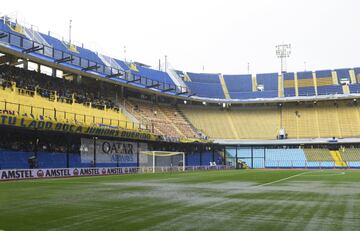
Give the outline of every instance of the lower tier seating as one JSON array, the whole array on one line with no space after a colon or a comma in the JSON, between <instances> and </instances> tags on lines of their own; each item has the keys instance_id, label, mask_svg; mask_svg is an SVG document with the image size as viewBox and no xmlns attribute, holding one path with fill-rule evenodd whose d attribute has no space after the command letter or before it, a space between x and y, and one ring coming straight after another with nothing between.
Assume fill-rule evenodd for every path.
<instances>
[{"instance_id":1,"label":"lower tier seating","mask_svg":"<svg viewBox=\"0 0 360 231\"><path fill-rule=\"evenodd\" d=\"M262 105L256 106L247 106L239 107L233 106L229 109L224 109L214 106L194 106L184 105L180 107L184 114L195 127L202 131L211 138L216 139L276 139L280 128L284 128L288 138L294 139L303 138L329 138L360 137L360 106L352 102L339 102L335 104L328 102L319 102L316 104L285 104L280 108L277 106L266 106Z\"/></svg>"}]
</instances>

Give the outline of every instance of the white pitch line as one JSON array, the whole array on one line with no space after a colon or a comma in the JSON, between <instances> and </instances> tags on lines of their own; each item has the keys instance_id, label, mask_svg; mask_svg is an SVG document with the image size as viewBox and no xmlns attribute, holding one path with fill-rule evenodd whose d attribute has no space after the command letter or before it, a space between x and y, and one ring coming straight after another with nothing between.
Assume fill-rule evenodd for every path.
<instances>
[{"instance_id":1,"label":"white pitch line","mask_svg":"<svg viewBox=\"0 0 360 231\"><path fill-rule=\"evenodd\" d=\"M274 181L266 183L259 185L254 186L257 187L265 186L280 182L293 178L309 173L310 172L304 172L297 174L284 178Z\"/></svg>"},{"instance_id":2,"label":"white pitch line","mask_svg":"<svg viewBox=\"0 0 360 231\"><path fill-rule=\"evenodd\" d=\"M323 174L315 174L312 175L310 174L306 176L316 176L314 177L319 176L335 176L344 175L347 173L343 172L339 172L341 173L335 173L325 174L327 173Z\"/></svg>"}]
</instances>

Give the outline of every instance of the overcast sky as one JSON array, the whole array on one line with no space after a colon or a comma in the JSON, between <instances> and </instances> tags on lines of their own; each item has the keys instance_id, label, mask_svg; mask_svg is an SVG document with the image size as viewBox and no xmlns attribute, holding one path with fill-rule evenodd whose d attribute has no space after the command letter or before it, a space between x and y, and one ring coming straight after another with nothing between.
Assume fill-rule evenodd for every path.
<instances>
[{"instance_id":1,"label":"overcast sky","mask_svg":"<svg viewBox=\"0 0 360 231\"><path fill-rule=\"evenodd\" d=\"M69 19L73 20L72 38L100 52L124 60L124 46L126 46L126 59L145 63L157 67L159 59L167 55L170 64L175 68L187 71L202 72L204 66L205 72L236 74L247 73L247 63L250 63L250 73L280 72L280 62L275 55L275 45L282 43L292 43L292 53L288 61L288 71L303 71L306 65L307 70L329 69L360 66L360 1L356 0L193 0L117 0L88 1L64 0L60 1L18 0L16 1L3 1L0 10L2 14L16 14L20 20L37 26L41 32L51 31L68 39L68 29Z\"/></svg>"}]
</instances>

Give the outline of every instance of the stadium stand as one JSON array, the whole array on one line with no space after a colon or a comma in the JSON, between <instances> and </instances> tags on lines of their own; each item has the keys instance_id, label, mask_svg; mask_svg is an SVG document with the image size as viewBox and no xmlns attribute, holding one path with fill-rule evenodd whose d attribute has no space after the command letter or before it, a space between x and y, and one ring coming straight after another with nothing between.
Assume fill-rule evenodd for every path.
<instances>
[{"instance_id":1,"label":"stadium stand","mask_svg":"<svg viewBox=\"0 0 360 231\"><path fill-rule=\"evenodd\" d=\"M298 94L300 96L312 96L316 95L315 93L315 89L312 72L298 72L297 75Z\"/></svg>"},{"instance_id":2,"label":"stadium stand","mask_svg":"<svg viewBox=\"0 0 360 231\"><path fill-rule=\"evenodd\" d=\"M30 52L29 56L33 56L44 61L53 70L63 71L64 75L60 78L39 73L41 69L39 64L38 71L26 71L28 59L4 53L0 58L1 63L0 68L0 110L42 121L49 120L72 124L132 130L133 131L146 130L147 134L156 134L159 139L148 141L161 143L151 149L165 149L164 143L169 142L167 149L172 149L174 145L190 142L195 147L183 145L182 150L187 150L186 161L188 166L207 165L215 160L219 165L228 154L228 163L234 163L237 158L253 168L276 167L337 167L360 166L359 151L355 148L344 148L339 151L325 148L294 147L280 148L274 145L265 148L253 147L242 147L236 150L236 158L233 148L221 153L209 147L205 148L198 143L213 142L201 138L241 140L245 142L272 142L279 138L279 130L285 130L287 139L342 138L360 138L360 111L355 94L353 99L345 95L349 93L360 93L360 68L347 68L343 69L282 73L270 73L251 75L230 75L184 72L176 70L176 79L173 74L153 69L147 65L134 62L129 63L99 54L94 51L62 41L49 34L37 33L30 38L25 29L14 24L10 27L0 22L0 30L9 34L0 34L1 47L12 48L27 56L26 49L30 49L34 45L44 45L43 51ZM50 132L40 139L33 139L34 133L30 133L29 138L23 141L19 138L0 137L0 168L29 168L28 159L36 154L38 167L64 168L69 167L93 167L91 163L81 162L79 136L73 147L69 147L72 142L62 143L61 139L54 141L45 139ZM177 77L184 80L188 91L178 91ZM107 166L118 167L118 163L98 163L98 167ZM329 96L329 98L322 97L308 98L304 101L296 96ZM71 58L64 63L58 61L64 58ZM25 68L14 67L22 63ZM278 98L283 96L291 99Z\"/></svg>"},{"instance_id":3,"label":"stadium stand","mask_svg":"<svg viewBox=\"0 0 360 231\"><path fill-rule=\"evenodd\" d=\"M257 74L256 77L257 87L259 88L260 85L264 88L260 91L269 92L266 97L277 97L278 95L278 73L268 73L264 74Z\"/></svg>"},{"instance_id":4,"label":"stadium stand","mask_svg":"<svg viewBox=\"0 0 360 231\"><path fill-rule=\"evenodd\" d=\"M190 89L191 93L196 95L197 96L201 97L214 98L224 99L225 96L224 95L223 90L220 83L209 83L191 82L185 82L189 89Z\"/></svg>"},{"instance_id":5,"label":"stadium stand","mask_svg":"<svg viewBox=\"0 0 360 231\"><path fill-rule=\"evenodd\" d=\"M316 77L317 93L319 95L325 95L338 94L342 94L343 92L342 86L340 85L333 85L332 71L330 70L324 70L322 71L316 71L315 73Z\"/></svg>"},{"instance_id":6,"label":"stadium stand","mask_svg":"<svg viewBox=\"0 0 360 231\"><path fill-rule=\"evenodd\" d=\"M306 158L309 161L329 161L329 162L334 160L330 154L329 150L325 149L315 148L305 148L304 151Z\"/></svg>"},{"instance_id":7,"label":"stadium stand","mask_svg":"<svg viewBox=\"0 0 360 231\"><path fill-rule=\"evenodd\" d=\"M3 87L0 91L0 106L2 110L13 111L19 114L29 116L41 120L47 119L52 120L67 122L75 124L83 124L91 126L105 126L105 125L130 129L139 129L140 125L136 125L121 112L122 109L116 106L114 102L107 96L111 89L104 90L101 96L95 93L102 90L92 87L88 87L84 84L80 85L73 81L52 77L32 71L27 71L21 68L11 67L4 65L0 67L0 79Z\"/></svg>"},{"instance_id":8,"label":"stadium stand","mask_svg":"<svg viewBox=\"0 0 360 231\"><path fill-rule=\"evenodd\" d=\"M284 73L283 75L284 93L284 97L292 97L296 96L295 75L294 73Z\"/></svg>"},{"instance_id":9,"label":"stadium stand","mask_svg":"<svg viewBox=\"0 0 360 231\"><path fill-rule=\"evenodd\" d=\"M231 98L236 99L243 99L250 98L252 93L252 76L250 75L224 75L224 79Z\"/></svg>"},{"instance_id":10,"label":"stadium stand","mask_svg":"<svg viewBox=\"0 0 360 231\"><path fill-rule=\"evenodd\" d=\"M211 83L215 84L216 83L220 84L219 74L215 74L201 73L195 73L187 72L187 74L191 80L191 82L207 83Z\"/></svg>"},{"instance_id":11,"label":"stadium stand","mask_svg":"<svg viewBox=\"0 0 360 231\"><path fill-rule=\"evenodd\" d=\"M275 107L268 107L258 108L254 107L234 108L230 110L207 107L201 107L181 106L180 108L192 124L211 138L224 139L276 139L278 128L279 130L279 110Z\"/></svg>"},{"instance_id":12,"label":"stadium stand","mask_svg":"<svg viewBox=\"0 0 360 231\"><path fill-rule=\"evenodd\" d=\"M152 104L146 101L138 100L126 100L125 105L126 109L134 115L140 121L145 124L153 124L155 134L162 135L166 135L170 137L193 138L198 138L197 134L194 129L185 119L179 111L174 107L169 107L168 105Z\"/></svg>"},{"instance_id":13,"label":"stadium stand","mask_svg":"<svg viewBox=\"0 0 360 231\"><path fill-rule=\"evenodd\" d=\"M307 163L306 162L307 160L304 153L304 150L300 148L290 148L286 149L266 149L266 167L270 168L273 167L305 167Z\"/></svg>"},{"instance_id":14,"label":"stadium stand","mask_svg":"<svg viewBox=\"0 0 360 231\"><path fill-rule=\"evenodd\" d=\"M205 107L195 106L180 106L181 109L192 124L206 134L211 138L222 139L276 139L277 134L281 126L284 128L289 138L295 139L304 138L358 137L360 133L360 123L358 115L359 109L358 104L346 103L336 103L323 102L315 104L287 104L282 106L281 110L276 106L261 106L233 107L229 110L209 106Z\"/></svg>"},{"instance_id":15,"label":"stadium stand","mask_svg":"<svg viewBox=\"0 0 360 231\"><path fill-rule=\"evenodd\" d=\"M215 74L195 73L187 72L188 77L191 79L191 83L190 81L185 82L188 87L192 93L196 94L196 96L212 98L217 98L224 99L225 95L223 91L219 77L219 74Z\"/></svg>"},{"instance_id":16,"label":"stadium stand","mask_svg":"<svg viewBox=\"0 0 360 231\"><path fill-rule=\"evenodd\" d=\"M140 65L137 65L137 69L138 69L140 75L152 80L153 80L166 84L174 84L169 75L165 72L159 71L144 67ZM149 85L148 83L147 85Z\"/></svg>"},{"instance_id":17,"label":"stadium stand","mask_svg":"<svg viewBox=\"0 0 360 231\"><path fill-rule=\"evenodd\" d=\"M351 162L360 162L360 149L358 148L342 148L341 150L340 148L341 155L344 161Z\"/></svg>"},{"instance_id":18,"label":"stadium stand","mask_svg":"<svg viewBox=\"0 0 360 231\"><path fill-rule=\"evenodd\" d=\"M337 75L337 76L338 83L341 83L343 81L348 81L350 84L351 80L350 74L350 70L349 68L346 68L342 69L336 69L335 71Z\"/></svg>"}]
</instances>

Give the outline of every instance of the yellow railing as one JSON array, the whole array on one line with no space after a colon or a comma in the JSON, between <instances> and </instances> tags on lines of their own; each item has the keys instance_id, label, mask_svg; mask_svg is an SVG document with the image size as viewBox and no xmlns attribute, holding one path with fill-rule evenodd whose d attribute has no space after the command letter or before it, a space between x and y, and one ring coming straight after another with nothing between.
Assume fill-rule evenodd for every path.
<instances>
[{"instance_id":1,"label":"yellow railing","mask_svg":"<svg viewBox=\"0 0 360 231\"><path fill-rule=\"evenodd\" d=\"M8 114L12 115L30 117L37 120L48 120L62 122L81 125L80 124L92 126L108 126L114 128L121 128L131 130L146 130L152 132L152 126L145 125L129 121L110 118L102 117L80 113L68 112L69 111L58 110L55 108L49 108L10 102L5 100L0 102L0 106L1 114Z\"/></svg>"}]
</instances>

